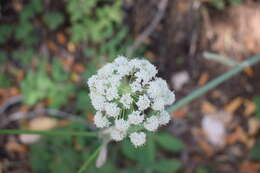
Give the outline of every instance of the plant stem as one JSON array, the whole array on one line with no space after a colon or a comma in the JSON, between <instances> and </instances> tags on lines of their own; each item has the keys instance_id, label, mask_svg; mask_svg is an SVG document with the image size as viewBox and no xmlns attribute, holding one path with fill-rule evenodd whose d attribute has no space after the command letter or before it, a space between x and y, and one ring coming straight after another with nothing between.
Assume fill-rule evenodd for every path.
<instances>
[{"instance_id":1,"label":"plant stem","mask_svg":"<svg viewBox=\"0 0 260 173\"><path fill-rule=\"evenodd\" d=\"M232 66L239 65L239 62L235 61L225 57L212 53L206 52L202 55L204 56L208 59L214 60L221 63L225 65Z\"/></svg>"},{"instance_id":2,"label":"plant stem","mask_svg":"<svg viewBox=\"0 0 260 173\"><path fill-rule=\"evenodd\" d=\"M0 134L35 134L42 135L59 136L80 136L97 137L98 135L98 133L94 132L81 132L65 131L46 131L30 130L24 130L8 129L3 129L5 130L0 130Z\"/></svg>"},{"instance_id":3,"label":"plant stem","mask_svg":"<svg viewBox=\"0 0 260 173\"><path fill-rule=\"evenodd\" d=\"M203 87L196 90L187 96L180 100L175 104L171 106L167 109L169 112L173 112L177 110L179 108L187 104L197 98L201 96L207 92L225 81L229 79L235 75L240 72L245 68L253 65L260 61L260 55L255 55L257 56L252 57L247 60L243 61L242 63L235 66L232 69L218 77L207 84Z\"/></svg>"},{"instance_id":4,"label":"plant stem","mask_svg":"<svg viewBox=\"0 0 260 173\"><path fill-rule=\"evenodd\" d=\"M91 162L96 158L100 151L103 145L100 145L96 150L95 152L91 154L89 158L85 161L83 165L77 173L84 173L84 172Z\"/></svg>"}]
</instances>

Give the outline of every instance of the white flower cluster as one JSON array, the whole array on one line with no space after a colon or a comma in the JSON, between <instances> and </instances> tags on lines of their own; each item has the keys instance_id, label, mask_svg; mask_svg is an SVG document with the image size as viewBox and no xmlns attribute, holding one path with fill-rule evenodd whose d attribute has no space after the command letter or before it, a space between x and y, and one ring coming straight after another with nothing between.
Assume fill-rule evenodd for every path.
<instances>
[{"instance_id":1,"label":"white flower cluster","mask_svg":"<svg viewBox=\"0 0 260 173\"><path fill-rule=\"evenodd\" d=\"M130 60L123 56L119 56L111 63L107 64L98 70L97 74L91 77L88 81L88 85L90 89L90 95L92 104L97 111L94 117L94 122L98 128L109 128L109 132L112 139L119 142L129 135L130 139L134 146L140 146L144 144L146 140L145 130L150 131L156 131L160 125L165 125L170 121L170 117L169 113L165 111L165 106L170 105L175 101L175 96L173 92L169 90L166 81L158 77L156 77L157 71L156 67L146 60L140 59L134 59ZM132 130L130 129L142 129L140 130Z\"/></svg>"}]
</instances>

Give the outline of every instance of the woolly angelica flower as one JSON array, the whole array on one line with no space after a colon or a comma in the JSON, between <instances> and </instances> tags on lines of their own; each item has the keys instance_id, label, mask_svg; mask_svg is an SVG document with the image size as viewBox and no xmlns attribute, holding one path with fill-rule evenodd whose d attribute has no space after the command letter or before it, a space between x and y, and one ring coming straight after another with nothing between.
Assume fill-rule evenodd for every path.
<instances>
[{"instance_id":1,"label":"woolly angelica flower","mask_svg":"<svg viewBox=\"0 0 260 173\"><path fill-rule=\"evenodd\" d=\"M119 56L111 63L107 64L98 70L97 74L92 76L88 81L88 85L90 89L90 97L93 106L97 111L94 117L94 123L99 128L107 128L111 138L116 141L120 141L129 136L130 140L136 148L146 143L146 131L156 131L160 125L166 125L170 120L170 114L165 110L165 106L170 105L175 101L175 96L173 92L169 90L167 83L162 78L156 77L157 71L156 67L146 60L142 59L134 59L130 60L123 56Z\"/></svg>"}]
</instances>

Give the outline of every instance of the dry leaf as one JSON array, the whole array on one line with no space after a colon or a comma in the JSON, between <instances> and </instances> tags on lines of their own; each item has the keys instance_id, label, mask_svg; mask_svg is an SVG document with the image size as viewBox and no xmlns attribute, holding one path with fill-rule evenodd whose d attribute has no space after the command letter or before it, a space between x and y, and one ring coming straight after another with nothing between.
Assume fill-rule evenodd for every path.
<instances>
[{"instance_id":1,"label":"dry leaf","mask_svg":"<svg viewBox=\"0 0 260 173\"><path fill-rule=\"evenodd\" d=\"M255 118L250 118L248 121L248 133L253 136L257 134L259 132L260 128L260 124L259 119Z\"/></svg>"},{"instance_id":2,"label":"dry leaf","mask_svg":"<svg viewBox=\"0 0 260 173\"><path fill-rule=\"evenodd\" d=\"M225 111L231 114L232 114L240 107L243 102L243 99L240 97L236 97L238 98L233 99L229 104L225 106Z\"/></svg>"},{"instance_id":3,"label":"dry leaf","mask_svg":"<svg viewBox=\"0 0 260 173\"><path fill-rule=\"evenodd\" d=\"M51 51L56 52L58 51L58 47L54 42L50 41L48 41L47 44L47 46Z\"/></svg>"},{"instance_id":4,"label":"dry leaf","mask_svg":"<svg viewBox=\"0 0 260 173\"><path fill-rule=\"evenodd\" d=\"M53 128L56 127L57 123L57 120L53 118L45 117L39 117L32 119L29 123L29 129L32 130L48 130Z\"/></svg>"},{"instance_id":5,"label":"dry leaf","mask_svg":"<svg viewBox=\"0 0 260 173\"><path fill-rule=\"evenodd\" d=\"M70 42L67 44L67 48L69 52L74 53L76 51L76 47L75 44L74 44Z\"/></svg>"},{"instance_id":6,"label":"dry leaf","mask_svg":"<svg viewBox=\"0 0 260 173\"><path fill-rule=\"evenodd\" d=\"M244 114L245 116L249 116L256 112L256 107L255 103L249 100L244 100L244 104L245 108Z\"/></svg>"},{"instance_id":7,"label":"dry leaf","mask_svg":"<svg viewBox=\"0 0 260 173\"><path fill-rule=\"evenodd\" d=\"M240 173L259 173L260 165L260 163L256 163L247 161L245 161L241 164L240 169Z\"/></svg>"},{"instance_id":8,"label":"dry leaf","mask_svg":"<svg viewBox=\"0 0 260 173\"><path fill-rule=\"evenodd\" d=\"M252 77L254 74L254 72L252 68L250 67L248 67L244 69L244 72L250 77Z\"/></svg>"},{"instance_id":9,"label":"dry leaf","mask_svg":"<svg viewBox=\"0 0 260 173\"><path fill-rule=\"evenodd\" d=\"M60 32L56 35L56 36L59 43L61 44L65 44L67 40L64 34Z\"/></svg>"},{"instance_id":10,"label":"dry leaf","mask_svg":"<svg viewBox=\"0 0 260 173\"><path fill-rule=\"evenodd\" d=\"M74 64L72 68L73 70L74 71L78 73L83 73L85 70L85 66L81 64Z\"/></svg>"},{"instance_id":11,"label":"dry leaf","mask_svg":"<svg viewBox=\"0 0 260 173\"><path fill-rule=\"evenodd\" d=\"M217 99L222 97L222 93L220 91L216 90L214 90L211 95L212 98Z\"/></svg>"},{"instance_id":12,"label":"dry leaf","mask_svg":"<svg viewBox=\"0 0 260 173\"><path fill-rule=\"evenodd\" d=\"M18 143L14 141L9 141L6 145L5 147L7 151L12 152L16 152L23 153L27 151L27 147L24 145Z\"/></svg>"},{"instance_id":13,"label":"dry leaf","mask_svg":"<svg viewBox=\"0 0 260 173\"><path fill-rule=\"evenodd\" d=\"M214 113L218 110L217 109L214 105L207 101L203 101L202 105L201 106L201 112L204 113Z\"/></svg>"},{"instance_id":14,"label":"dry leaf","mask_svg":"<svg viewBox=\"0 0 260 173\"><path fill-rule=\"evenodd\" d=\"M199 86L204 86L207 82L209 79L209 74L207 72L203 72L200 77L198 83Z\"/></svg>"},{"instance_id":15,"label":"dry leaf","mask_svg":"<svg viewBox=\"0 0 260 173\"><path fill-rule=\"evenodd\" d=\"M180 108L176 110L176 111L171 114L172 117L175 118L181 118L179 119L184 118L187 116L187 108L185 107L181 108Z\"/></svg>"},{"instance_id":16,"label":"dry leaf","mask_svg":"<svg viewBox=\"0 0 260 173\"><path fill-rule=\"evenodd\" d=\"M212 156L214 153L214 149L204 140L197 140L197 142L199 146L207 155L208 156Z\"/></svg>"}]
</instances>

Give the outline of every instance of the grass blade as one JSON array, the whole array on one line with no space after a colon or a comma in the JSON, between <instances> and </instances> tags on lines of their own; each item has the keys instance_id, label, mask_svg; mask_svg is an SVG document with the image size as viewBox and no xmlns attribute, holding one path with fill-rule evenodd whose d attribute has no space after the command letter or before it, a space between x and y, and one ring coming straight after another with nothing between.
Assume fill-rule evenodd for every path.
<instances>
[{"instance_id":1,"label":"grass blade","mask_svg":"<svg viewBox=\"0 0 260 173\"><path fill-rule=\"evenodd\" d=\"M100 151L103 145L102 145L98 147L94 153L92 153L92 155L85 161L83 165L77 173L84 173L84 171L88 168L89 164L91 164L92 161L96 158Z\"/></svg>"},{"instance_id":2,"label":"grass blade","mask_svg":"<svg viewBox=\"0 0 260 173\"><path fill-rule=\"evenodd\" d=\"M94 137L98 136L98 133L94 132L86 132L84 131L80 132L66 131L47 131L31 130L24 130L8 129L2 129L4 130L0 130L0 134L33 134L42 135L59 136L81 136L90 137Z\"/></svg>"},{"instance_id":3,"label":"grass blade","mask_svg":"<svg viewBox=\"0 0 260 173\"><path fill-rule=\"evenodd\" d=\"M195 99L201 96L207 92L225 81L229 79L240 72L245 68L253 65L260 61L260 55L256 55L256 56L250 58L235 66L230 70L213 80L211 81L203 87L196 90L187 96L180 100L175 104L171 106L167 109L169 112L173 112L177 110L179 108L189 103Z\"/></svg>"}]
</instances>

